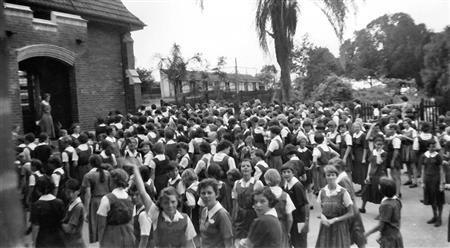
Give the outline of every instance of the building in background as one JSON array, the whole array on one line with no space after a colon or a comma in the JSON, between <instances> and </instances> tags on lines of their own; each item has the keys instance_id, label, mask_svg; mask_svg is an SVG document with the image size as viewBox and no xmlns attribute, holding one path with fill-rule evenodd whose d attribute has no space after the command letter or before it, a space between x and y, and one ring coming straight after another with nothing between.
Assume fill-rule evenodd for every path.
<instances>
[{"instance_id":1,"label":"building in background","mask_svg":"<svg viewBox=\"0 0 450 248\"><path fill-rule=\"evenodd\" d=\"M262 91L266 91L266 84L258 78L247 74L239 74L225 73L222 77L214 73L197 71L187 71L185 78L181 83L180 95L185 96L194 96L204 94L207 92L223 91L221 92L235 92ZM160 79L161 97L163 100L175 98L175 86L174 82L170 81L165 71L166 70L160 70Z\"/></svg>"},{"instance_id":2,"label":"building in background","mask_svg":"<svg viewBox=\"0 0 450 248\"><path fill-rule=\"evenodd\" d=\"M68 129L72 123L79 122L84 129L91 129L96 117L103 116L112 110L118 110L124 113L135 110L141 102L140 81L134 67L133 41L130 32L142 29L146 25L126 9L121 0L6 0L4 7L9 58L8 64L9 72L8 83L12 106L12 124L23 124L24 132L37 132L35 121L39 119L39 104L44 93L50 93L53 119L56 125Z\"/></svg>"}]
</instances>

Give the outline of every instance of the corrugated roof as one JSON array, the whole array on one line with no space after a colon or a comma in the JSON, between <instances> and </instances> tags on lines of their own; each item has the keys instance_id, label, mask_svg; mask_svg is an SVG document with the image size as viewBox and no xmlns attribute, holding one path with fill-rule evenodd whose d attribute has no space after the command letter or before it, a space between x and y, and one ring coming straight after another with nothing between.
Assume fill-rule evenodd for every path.
<instances>
[{"instance_id":1,"label":"corrugated roof","mask_svg":"<svg viewBox=\"0 0 450 248\"><path fill-rule=\"evenodd\" d=\"M120 0L6 0L6 2L12 3L23 4L29 6L40 6L49 8L53 10L90 17L106 20L110 22L116 22L120 24L127 24L133 30L141 29L146 25L128 10Z\"/></svg>"}]
</instances>

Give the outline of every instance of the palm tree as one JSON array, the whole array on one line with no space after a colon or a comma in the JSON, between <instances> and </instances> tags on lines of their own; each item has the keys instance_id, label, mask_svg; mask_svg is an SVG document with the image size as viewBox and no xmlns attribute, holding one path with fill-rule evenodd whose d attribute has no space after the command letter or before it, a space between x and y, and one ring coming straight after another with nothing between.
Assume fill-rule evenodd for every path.
<instances>
[{"instance_id":1,"label":"palm tree","mask_svg":"<svg viewBox=\"0 0 450 248\"><path fill-rule=\"evenodd\" d=\"M280 67L280 77L281 85L280 98L281 102L289 102L291 89L290 69L291 65L291 54L293 46L293 38L295 34L297 23L297 15L299 11L297 0L258 0L258 5L256 15L256 28L260 44L264 51L268 51L267 40L267 35L271 36L274 40L276 57L278 63ZM328 20L332 24L340 42L343 38L344 22L349 9L347 7L349 2L354 3L354 0L322 0L323 4L321 8L323 13L327 16ZM270 29L266 26L270 25Z\"/></svg>"},{"instance_id":2,"label":"palm tree","mask_svg":"<svg viewBox=\"0 0 450 248\"><path fill-rule=\"evenodd\" d=\"M178 105L179 101L179 94L182 90L182 81L185 80L187 72L187 66L192 62L202 62L201 55L197 53L192 57L188 59L183 58L181 54L181 49L178 44L174 43L171 52L171 56L165 57L160 58L159 67L162 70L167 74L169 81L174 83L174 89L175 101Z\"/></svg>"},{"instance_id":3,"label":"palm tree","mask_svg":"<svg viewBox=\"0 0 450 248\"><path fill-rule=\"evenodd\" d=\"M263 50L267 52L268 49L266 36L269 35L274 39L276 58L280 68L280 79L281 83L280 92L280 102L288 102L290 99L291 82L290 73L291 61L290 56L293 46L293 37L294 37L297 25L297 14L299 10L297 4L297 0L258 0L258 5L256 15L256 28L260 44ZM271 32L266 26L270 21Z\"/></svg>"}]
</instances>

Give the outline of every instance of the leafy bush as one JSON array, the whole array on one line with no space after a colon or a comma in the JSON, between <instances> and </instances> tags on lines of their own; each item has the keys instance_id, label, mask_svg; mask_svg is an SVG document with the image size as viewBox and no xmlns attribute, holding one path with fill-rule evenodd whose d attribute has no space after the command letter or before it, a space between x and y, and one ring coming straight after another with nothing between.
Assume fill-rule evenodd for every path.
<instances>
[{"instance_id":1,"label":"leafy bush","mask_svg":"<svg viewBox=\"0 0 450 248\"><path fill-rule=\"evenodd\" d=\"M311 94L311 98L315 101L321 101L326 103L329 102L345 102L353 100L353 92L350 84L343 82L342 79L335 75L331 75L326 78L324 82L317 86L315 90Z\"/></svg>"}]
</instances>

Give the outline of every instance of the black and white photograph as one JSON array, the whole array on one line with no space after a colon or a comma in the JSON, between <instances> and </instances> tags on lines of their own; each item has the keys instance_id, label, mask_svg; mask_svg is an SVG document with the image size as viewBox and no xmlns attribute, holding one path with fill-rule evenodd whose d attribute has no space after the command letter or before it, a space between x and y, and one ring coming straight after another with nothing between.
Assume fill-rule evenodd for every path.
<instances>
[{"instance_id":1,"label":"black and white photograph","mask_svg":"<svg viewBox=\"0 0 450 248\"><path fill-rule=\"evenodd\" d=\"M449 248L450 241L450 0L0 0L0 182L0 247L49 248L410 248Z\"/></svg>"}]
</instances>

